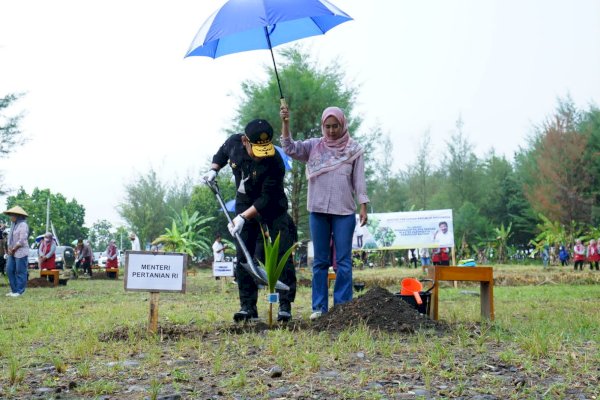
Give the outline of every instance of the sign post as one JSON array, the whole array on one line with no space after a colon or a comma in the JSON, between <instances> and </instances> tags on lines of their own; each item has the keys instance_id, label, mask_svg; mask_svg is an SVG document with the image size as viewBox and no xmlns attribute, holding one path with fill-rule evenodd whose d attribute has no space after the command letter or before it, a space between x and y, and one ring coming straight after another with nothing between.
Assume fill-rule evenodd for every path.
<instances>
[{"instance_id":1,"label":"sign post","mask_svg":"<svg viewBox=\"0 0 600 400\"><path fill-rule=\"evenodd\" d=\"M230 261L214 261L213 264L213 277L221 279L221 291L224 291L225 287L225 284L227 277L234 277L234 263Z\"/></svg>"},{"instance_id":2,"label":"sign post","mask_svg":"<svg viewBox=\"0 0 600 400\"><path fill-rule=\"evenodd\" d=\"M151 252L139 251L127 251L125 261L125 270L124 285L126 291L146 291L150 292L149 320L148 331L156 333L158 329L158 318L159 298L160 292L174 292L185 293L186 281L187 254L179 253Z\"/></svg>"}]
</instances>

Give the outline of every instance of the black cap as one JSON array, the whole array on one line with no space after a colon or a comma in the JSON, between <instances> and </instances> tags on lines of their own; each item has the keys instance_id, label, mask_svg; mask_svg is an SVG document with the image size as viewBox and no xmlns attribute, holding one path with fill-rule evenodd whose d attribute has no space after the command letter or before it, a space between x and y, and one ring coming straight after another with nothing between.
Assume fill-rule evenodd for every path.
<instances>
[{"instance_id":1,"label":"black cap","mask_svg":"<svg viewBox=\"0 0 600 400\"><path fill-rule=\"evenodd\" d=\"M247 124L245 128L245 134L251 144L254 155L259 158L266 157L271 157L276 153L272 143L273 133L273 128L266 120L256 119Z\"/></svg>"}]
</instances>

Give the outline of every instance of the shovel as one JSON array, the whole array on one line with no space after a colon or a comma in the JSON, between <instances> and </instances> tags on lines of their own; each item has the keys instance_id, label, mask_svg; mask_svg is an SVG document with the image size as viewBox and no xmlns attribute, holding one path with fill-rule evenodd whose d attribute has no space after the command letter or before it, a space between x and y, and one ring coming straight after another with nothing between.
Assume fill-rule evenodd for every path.
<instances>
[{"instance_id":1,"label":"shovel","mask_svg":"<svg viewBox=\"0 0 600 400\"><path fill-rule=\"evenodd\" d=\"M264 285L268 285L267 275L264 269L254 264L245 244L240 235L237 231L235 237L246 259L246 263L240 262L240 265L258 282ZM208 187L213 191L229 223L233 222L228 212L219 190L217 183L213 182L205 181ZM276 282L275 289L288 291L289 287L285 284L279 281Z\"/></svg>"}]
</instances>

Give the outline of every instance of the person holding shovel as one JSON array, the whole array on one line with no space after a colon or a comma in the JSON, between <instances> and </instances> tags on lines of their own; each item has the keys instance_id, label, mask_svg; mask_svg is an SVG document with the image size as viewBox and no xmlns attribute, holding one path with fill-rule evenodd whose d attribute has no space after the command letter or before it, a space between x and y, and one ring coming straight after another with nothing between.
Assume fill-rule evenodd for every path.
<instances>
[{"instance_id":1,"label":"person holding shovel","mask_svg":"<svg viewBox=\"0 0 600 400\"><path fill-rule=\"evenodd\" d=\"M283 185L285 170L283 160L272 144L273 130L271 126L266 120L256 119L247 124L243 133L230 136L219 149L212 159L211 169L202 177L206 182L214 182L218 173L225 165L229 164L234 175L237 189L235 207L236 216L228 227L232 237L239 233L251 256L254 258L257 240L262 243L260 224L265 224L274 239L280 233L280 256L294 244L294 226L290 225L287 213L288 201ZM234 315L234 321L242 321L258 318L257 305L258 287L254 279L241 264L247 262L240 245L236 243L237 266L235 270L235 277L237 281L241 308ZM291 320L291 303L295 300L296 278L293 262L289 258L280 278L281 282L289 286L289 291L279 291L279 309L277 320L285 322Z\"/></svg>"}]
</instances>

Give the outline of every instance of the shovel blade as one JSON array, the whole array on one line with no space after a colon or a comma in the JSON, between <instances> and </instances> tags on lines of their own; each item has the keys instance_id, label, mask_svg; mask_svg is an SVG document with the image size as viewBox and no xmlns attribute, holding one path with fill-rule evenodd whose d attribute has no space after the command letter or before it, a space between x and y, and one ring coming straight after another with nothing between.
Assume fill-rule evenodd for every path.
<instances>
[{"instance_id":1,"label":"shovel blade","mask_svg":"<svg viewBox=\"0 0 600 400\"><path fill-rule=\"evenodd\" d=\"M248 263L240 263L241 266L258 282L266 286L268 285L268 282L266 272L262 267L256 266L254 268ZM277 290L289 291L289 286L288 286L280 281L277 281L275 288Z\"/></svg>"}]
</instances>

